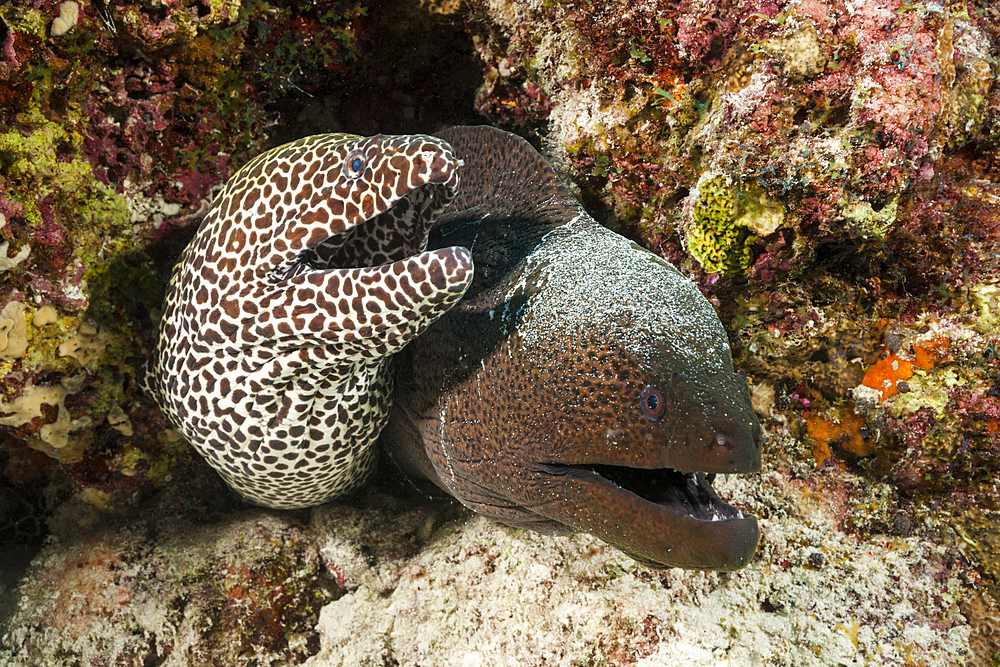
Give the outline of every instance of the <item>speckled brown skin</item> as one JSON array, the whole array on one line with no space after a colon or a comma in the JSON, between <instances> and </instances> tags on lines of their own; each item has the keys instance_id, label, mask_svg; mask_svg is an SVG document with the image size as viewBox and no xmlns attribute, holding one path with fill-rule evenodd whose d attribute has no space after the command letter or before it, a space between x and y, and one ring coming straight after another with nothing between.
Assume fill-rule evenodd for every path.
<instances>
[{"instance_id":1,"label":"speckled brown skin","mask_svg":"<svg viewBox=\"0 0 1000 667\"><path fill-rule=\"evenodd\" d=\"M356 486L374 466L375 441L388 416L392 386L389 358L459 300L473 277L468 250L457 246L424 252L430 223L456 192L459 165L447 143L431 136L359 136L330 134L307 137L274 149L250 161L227 183L175 268L165 298L157 345L148 366L147 387L169 419L238 493L254 503L276 508L297 508L320 504Z\"/></svg>"},{"instance_id":2,"label":"speckled brown skin","mask_svg":"<svg viewBox=\"0 0 1000 667\"><path fill-rule=\"evenodd\" d=\"M523 140L494 128L454 128L441 134L464 161L460 191L436 224L429 247L462 246L472 249L475 279L463 300L395 358L399 367L394 407L381 441L404 471L426 477L474 510L506 523L546 532L588 531L650 565L726 570L744 567L754 555L759 534L756 520L717 499L702 473L743 473L760 470L761 430L752 409L746 379L734 372L726 336L712 308L691 283L667 263L597 224L559 183L545 161Z\"/></svg>"}]
</instances>

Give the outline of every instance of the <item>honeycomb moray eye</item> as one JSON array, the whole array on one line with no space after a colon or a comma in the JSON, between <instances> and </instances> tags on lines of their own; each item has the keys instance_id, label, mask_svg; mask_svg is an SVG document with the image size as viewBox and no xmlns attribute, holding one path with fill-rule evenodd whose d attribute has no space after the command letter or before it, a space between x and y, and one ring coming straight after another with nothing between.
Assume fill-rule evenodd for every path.
<instances>
[{"instance_id":1,"label":"honeycomb moray eye","mask_svg":"<svg viewBox=\"0 0 1000 667\"><path fill-rule=\"evenodd\" d=\"M364 171L366 164L365 156L359 151L355 151L349 154L344 163L344 175L350 179L358 178Z\"/></svg>"},{"instance_id":2,"label":"honeycomb moray eye","mask_svg":"<svg viewBox=\"0 0 1000 667\"><path fill-rule=\"evenodd\" d=\"M640 397L640 406L645 417L651 421L656 421L664 416L666 409L666 401L662 392L656 386L648 386L642 393Z\"/></svg>"}]
</instances>

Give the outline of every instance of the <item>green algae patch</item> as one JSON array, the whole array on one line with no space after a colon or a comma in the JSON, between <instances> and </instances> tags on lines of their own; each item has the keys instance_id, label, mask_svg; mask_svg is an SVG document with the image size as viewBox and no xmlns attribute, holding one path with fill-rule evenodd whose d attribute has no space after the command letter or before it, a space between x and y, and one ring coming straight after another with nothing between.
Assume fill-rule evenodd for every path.
<instances>
[{"instance_id":1,"label":"green algae patch","mask_svg":"<svg viewBox=\"0 0 1000 667\"><path fill-rule=\"evenodd\" d=\"M760 191L749 189L744 190L731 186L725 176L715 175L707 178L703 177L698 187L690 225L685 233L689 251L706 272L724 275L747 272L753 259L751 244L761 236L771 234L784 223L785 213L780 203L763 195Z\"/></svg>"},{"instance_id":2,"label":"green algae patch","mask_svg":"<svg viewBox=\"0 0 1000 667\"><path fill-rule=\"evenodd\" d=\"M28 334L28 347L26 353L20 360L21 370L32 373L55 372L62 374L69 374L77 370L75 363L70 358L59 356L59 349L67 340L71 339L80 326L80 320L77 316L61 315L54 322L42 327L31 325L27 326Z\"/></svg>"},{"instance_id":3,"label":"green algae patch","mask_svg":"<svg viewBox=\"0 0 1000 667\"><path fill-rule=\"evenodd\" d=\"M964 553L978 563L978 570L983 574L992 595L1000 600L1000 527L1000 512L993 510L980 510L966 512L957 518L953 526L959 537L957 545Z\"/></svg>"},{"instance_id":4,"label":"green algae patch","mask_svg":"<svg viewBox=\"0 0 1000 667\"><path fill-rule=\"evenodd\" d=\"M58 273L76 256L89 267L107 259L109 252L129 242L129 209L126 200L98 181L89 162L80 156L84 137L65 129L70 123L60 124L47 120L36 105L18 117L19 127L0 134L0 175L5 180L6 197L20 205L20 235L28 228L28 241L35 240L31 257L45 269Z\"/></svg>"},{"instance_id":5,"label":"green algae patch","mask_svg":"<svg viewBox=\"0 0 1000 667\"><path fill-rule=\"evenodd\" d=\"M923 409L930 409L939 420L946 416L946 409L949 405L951 390L968 382L960 376L956 368L947 368L942 370L924 371L915 368L914 374L908 381L909 392L894 395L892 402L887 403L887 412L897 418L904 418Z\"/></svg>"},{"instance_id":6,"label":"green algae patch","mask_svg":"<svg viewBox=\"0 0 1000 667\"><path fill-rule=\"evenodd\" d=\"M68 198L81 196L74 190L94 180L91 166L86 161L61 159L60 154L78 153L83 137L69 133L61 125L47 121L36 108L17 119L30 129L26 134L14 128L0 135L0 173L5 177L7 193L25 207L21 216L30 224L39 224L42 220L39 203L47 197L57 195Z\"/></svg>"},{"instance_id":7,"label":"green algae patch","mask_svg":"<svg viewBox=\"0 0 1000 667\"><path fill-rule=\"evenodd\" d=\"M982 284L972 286L968 292L970 301L975 309L977 316L973 326L976 331L984 335L988 335L1000 329L1000 287L996 284Z\"/></svg>"},{"instance_id":8,"label":"green algae patch","mask_svg":"<svg viewBox=\"0 0 1000 667\"><path fill-rule=\"evenodd\" d=\"M30 35L42 39L46 37L51 18L39 11L22 7L8 6L4 2L4 6L0 6L0 19L10 30Z\"/></svg>"},{"instance_id":9,"label":"green algae patch","mask_svg":"<svg viewBox=\"0 0 1000 667\"><path fill-rule=\"evenodd\" d=\"M876 209L869 201L858 201L847 204L841 211L844 219L848 224L848 228L855 230L860 236L867 239L871 238L878 240L883 239L893 227L896 221L898 209L898 198L894 198L887 204Z\"/></svg>"},{"instance_id":10,"label":"green algae patch","mask_svg":"<svg viewBox=\"0 0 1000 667\"><path fill-rule=\"evenodd\" d=\"M749 268L751 257L749 228L735 224L736 212L736 198L723 176L716 176L700 184L693 211L692 224L686 232L688 248L691 254L708 273L726 274L745 271Z\"/></svg>"},{"instance_id":11,"label":"green algae patch","mask_svg":"<svg viewBox=\"0 0 1000 667\"><path fill-rule=\"evenodd\" d=\"M128 477L139 476L147 480L156 487L160 487L172 480L174 472L183 458L191 453L188 443L181 438L176 437L176 432L169 430L157 433L150 445L143 448L141 439L130 438L124 439L120 453L108 463L111 468ZM108 414L109 422L116 411L112 410ZM119 406L116 412L124 414Z\"/></svg>"}]
</instances>

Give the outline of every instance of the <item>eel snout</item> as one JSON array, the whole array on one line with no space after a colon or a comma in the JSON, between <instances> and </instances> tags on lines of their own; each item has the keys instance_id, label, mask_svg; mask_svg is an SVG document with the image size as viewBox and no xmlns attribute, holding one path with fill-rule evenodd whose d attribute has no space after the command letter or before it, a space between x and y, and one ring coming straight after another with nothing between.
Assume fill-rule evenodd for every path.
<instances>
[{"instance_id":1,"label":"eel snout","mask_svg":"<svg viewBox=\"0 0 1000 667\"><path fill-rule=\"evenodd\" d=\"M755 553L759 535L756 517L722 500L711 486L717 474L743 474L759 472L761 465L761 447L765 439L757 423L748 423L739 428L708 431L699 443L687 442L666 447L659 457L669 462L665 467L646 467L637 460L633 466L626 461L550 464L541 465L542 472L561 479L560 500L544 509L547 515L558 514L568 524L596 535L648 565L695 569L734 570L746 566Z\"/></svg>"},{"instance_id":2,"label":"eel snout","mask_svg":"<svg viewBox=\"0 0 1000 667\"><path fill-rule=\"evenodd\" d=\"M450 154L439 151L427 151L420 153L420 165L417 170L419 174L423 175L425 182L436 184L449 184L455 180L457 171L462 165L462 161L454 159Z\"/></svg>"},{"instance_id":3,"label":"eel snout","mask_svg":"<svg viewBox=\"0 0 1000 667\"><path fill-rule=\"evenodd\" d=\"M709 426L700 434L683 433L683 441L674 443L661 449L661 466L688 472L719 473L736 473L759 472L761 465L761 449L765 439L757 422L726 425L728 427L715 429ZM694 430L693 426L689 425L684 431Z\"/></svg>"}]
</instances>

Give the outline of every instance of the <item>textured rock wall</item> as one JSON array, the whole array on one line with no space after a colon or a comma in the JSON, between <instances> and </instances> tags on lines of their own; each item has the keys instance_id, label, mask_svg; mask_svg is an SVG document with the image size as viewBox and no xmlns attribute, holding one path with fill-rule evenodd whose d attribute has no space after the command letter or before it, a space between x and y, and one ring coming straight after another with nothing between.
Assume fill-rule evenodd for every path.
<instances>
[{"instance_id":1,"label":"textured rock wall","mask_svg":"<svg viewBox=\"0 0 1000 667\"><path fill-rule=\"evenodd\" d=\"M394 2L165 0L154 2L12 0L0 7L0 537L3 547L0 658L14 664L282 664L310 659L312 664L749 664L988 664L998 652L996 601L1000 587L1000 436L998 74L1000 14L987 0L916 4L892 0L559 1ZM221 182L250 156L277 142L318 131L412 132L483 120L523 133L548 153L596 217L670 259L697 282L718 308L771 439L761 477L724 485L724 495L761 515L762 548L748 570L728 575L651 571L587 537L547 538L504 528L405 493L402 481L378 482L404 499L402 509L378 495L319 510L310 519L240 508L137 388L168 269ZM53 537L21 579L25 561L47 534Z\"/></svg>"}]
</instances>

